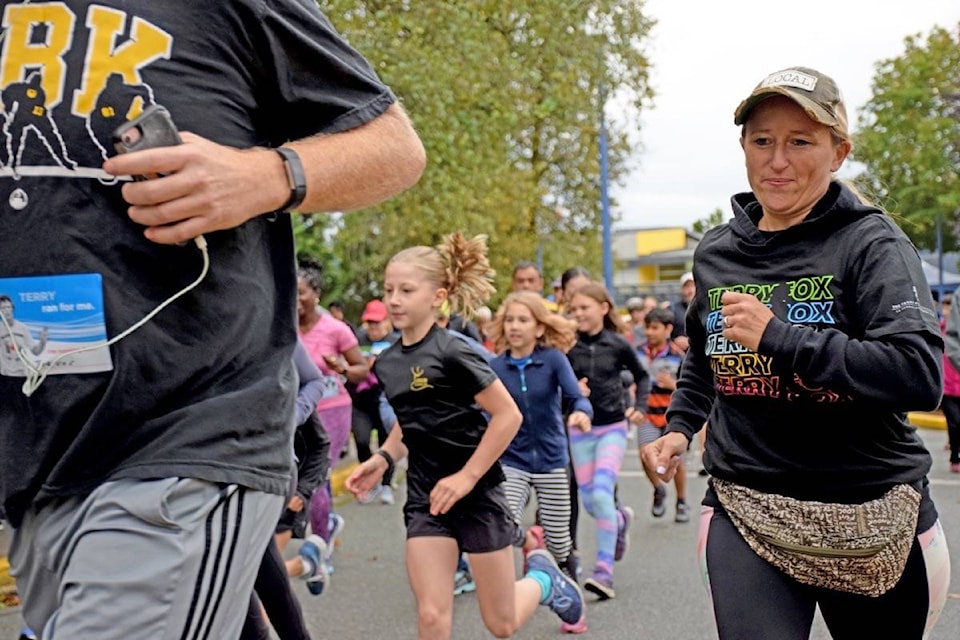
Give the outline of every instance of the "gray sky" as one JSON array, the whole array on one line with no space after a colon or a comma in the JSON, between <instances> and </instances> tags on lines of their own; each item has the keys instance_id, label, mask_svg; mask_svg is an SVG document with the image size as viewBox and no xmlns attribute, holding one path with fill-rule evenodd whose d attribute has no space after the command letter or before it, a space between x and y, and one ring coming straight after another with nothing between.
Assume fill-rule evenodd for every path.
<instances>
[{"instance_id":1,"label":"gray sky","mask_svg":"<svg viewBox=\"0 0 960 640\"><path fill-rule=\"evenodd\" d=\"M611 193L619 202L617 227L688 226L719 208L728 213L731 194L748 189L732 111L769 72L796 65L812 67L834 78L842 90L853 126L862 106L868 99L876 61L902 56L904 37L918 33L927 34L935 25L955 30L960 19L960 5L954 0L806 0L792 3L763 0L646 0L647 11L658 20L648 51L653 62L652 84L657 93L654 108L641 116L640 139L644 149L632 163L632 171L622 186L611 186ZM607 108L608 117L614 120L622 118L613 102ZM840 176L855 174L856 167L847 167Z\"/></svg>"}]
</instances>

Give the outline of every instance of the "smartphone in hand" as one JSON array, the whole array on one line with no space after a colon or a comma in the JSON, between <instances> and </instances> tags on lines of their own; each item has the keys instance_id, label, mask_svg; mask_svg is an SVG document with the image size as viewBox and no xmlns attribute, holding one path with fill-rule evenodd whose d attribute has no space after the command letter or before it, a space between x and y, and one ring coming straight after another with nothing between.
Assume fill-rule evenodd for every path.
<instances>
[{"instance_id":1,"label":"smartphone in hand","mask_svg":"<svg viewBox=\"0 0 960 640\"><path fill-rule=\"evenodd\" d=\"M169 112L161 105L154 104L147 107L139 116L119 126L114 132L112 136L115 148L118 153L128 153L141 150L182 144L182 140ZM161 173L139 176L133 176L135 180L141 181L161 177Z\"/></svg>"}]
</instances>

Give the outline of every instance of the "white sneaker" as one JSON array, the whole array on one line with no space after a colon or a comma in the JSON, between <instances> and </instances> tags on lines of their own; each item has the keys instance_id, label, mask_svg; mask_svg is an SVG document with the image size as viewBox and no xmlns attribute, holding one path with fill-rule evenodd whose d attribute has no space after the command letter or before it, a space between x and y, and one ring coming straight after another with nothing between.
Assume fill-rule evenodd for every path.
<instances>
[{"instance_id":1,"label":"white sneaker","mask_svg":"<svg viewBox=\"0 0 960 640\"><path fill-rule=\"evenodd\" d=\"M380 492L379 499L382 504L391 505L395 504L395 499L393 491L389 485L384 485Z\"/></svg>"},{"instance_id":2,"label":"white sneaker","mask_svg":"<svg viewBox=\"0 0 960 640\"><path fill-rule=\"evenodd\" d=\"M327 552L326 557L327 563L331 561L337 542L345 526L345 521L343 517L338 514L331 512L329 516L329 539L327 542Z\"/></svg>"},{"instance_id":3,"label":"white sneaker","mask_svg":"<svg viewBox=\"0 0 960 640\"><path fill-rule=\"evenodd\" d=\"M359 504L366 505L372 504L381 494L382 490L382 485L378 485L372 489L368 492L366 497L358 500Z\"/></svg>"}]
</instances>

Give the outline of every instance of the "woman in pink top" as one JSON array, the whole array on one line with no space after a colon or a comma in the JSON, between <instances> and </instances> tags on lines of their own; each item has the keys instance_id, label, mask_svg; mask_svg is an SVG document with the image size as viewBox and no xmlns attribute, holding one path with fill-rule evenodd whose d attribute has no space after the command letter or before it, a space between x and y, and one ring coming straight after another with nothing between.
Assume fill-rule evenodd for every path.
<instances>
[{"instance_id":1,"label":"woman in pink top","mask_svg":"<svg viewBox=\"0 0 960 640\"><path fill-rule=\"evenodd\" d=\"M369 375L369 367L359 348L357 338L347 324L318 309L323 274L322 265L314 261L300 260L298 272L298 318L300 338L312 360L316 363L322 374L323 392L317 406L317 412L330 438L330 465L334 468L349 438L352 421L352 400L344 384L344 378L352 382L360 382ZM328 485L327 490L317 490L311 498L310 511L312 530L329 542L328 549L333 550L333 541L342 526L342 518L333 515L335 532L330 533L330 494Z\"/></svg>"},{"instance_id":2,"label":"woman in pink top","mask_svg":"<svg viewBox=\"0 0 960 640\"><path fill-rule=\"evenodd\" d=\"M941 408L947 423L948 435L948 444L950 451L950 470L954 473L960 473L960 373L955 366L951 356L957 357L955 348L958 329L956 311L951 309L954 296L946 295L942 302L941 332L944 336L946 347L944 351L943 362L944 384Z\"/></svg>"}]
</instances>

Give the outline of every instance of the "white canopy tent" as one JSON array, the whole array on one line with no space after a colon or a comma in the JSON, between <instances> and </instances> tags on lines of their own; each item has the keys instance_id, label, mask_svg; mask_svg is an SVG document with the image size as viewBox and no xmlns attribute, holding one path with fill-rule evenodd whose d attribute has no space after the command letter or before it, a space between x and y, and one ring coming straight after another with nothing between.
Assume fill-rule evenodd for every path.
<instances>
[{"instance_id":1,"label":"white canopy tent","mask_svg":"<svg viewBox=\"0 0 960 640\"><path fill-rule=\"evenodd\" d=\"M922 260L921 262L924 273L931 290L936 291L940 288L941 282L939 267ZM944 292L953 292L960 284L960 274L951 272L944 268L942 275L942 287Z\"/></svg>"}]
</instances>

